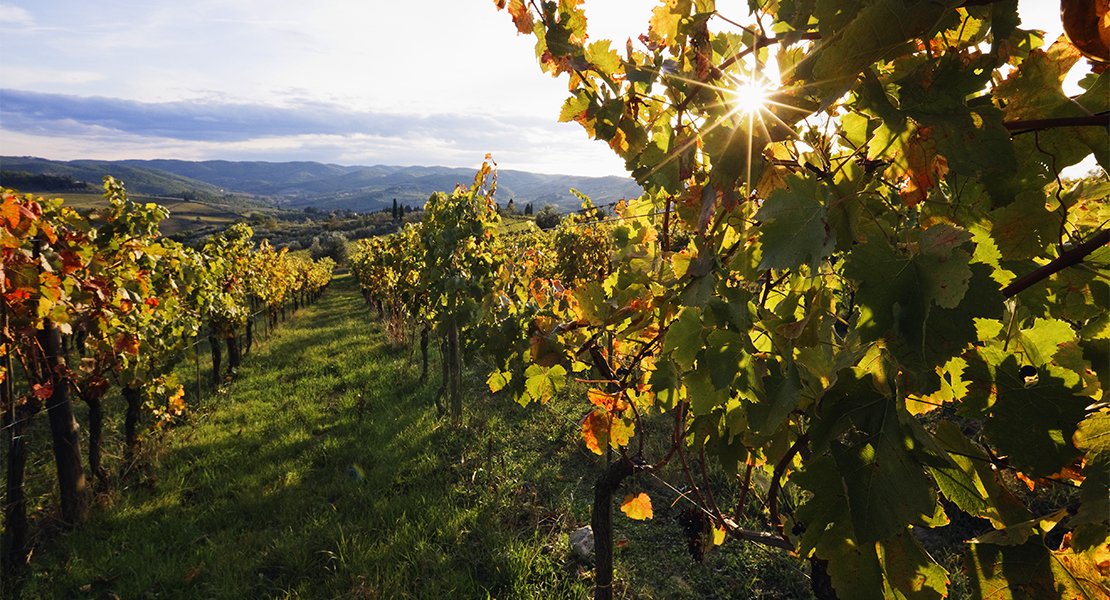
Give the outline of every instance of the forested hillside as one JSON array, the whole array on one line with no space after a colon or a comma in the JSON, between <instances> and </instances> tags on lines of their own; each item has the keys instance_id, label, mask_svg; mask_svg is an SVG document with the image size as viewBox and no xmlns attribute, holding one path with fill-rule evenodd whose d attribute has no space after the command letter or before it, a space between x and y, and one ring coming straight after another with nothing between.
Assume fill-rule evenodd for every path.
<instances>
[{"instance_id":1,"label":"forested hillside","mask_svg":"<svg viewBox=\"0 0 1110 600\"><path fill-rule=\"evenodd\" d=\"M472 177L473 169L438 167L344 166L307 162L270 163L265 162L151 160L97 161L58 161L21 157L0 157L0 166L5 170L68 176L81 181L99 182L105 174L127 181L131 191L143 194L182 197L187 195L200 200L234 202L236 198L249 198L276 207L302 209L310 207L324 211L347 210L366 213L390 208L394 200L404 205L421 206L433 192L466 183ZM643 191L632 179L617 177L586 177L541 174L507 170L500 174L503 203L513 198L517 206L532 203L537 211L547 203L564 209L576 207L578 198L569 191L573 188L603 204L637 196Z\"/></svg>"}]
</instances>

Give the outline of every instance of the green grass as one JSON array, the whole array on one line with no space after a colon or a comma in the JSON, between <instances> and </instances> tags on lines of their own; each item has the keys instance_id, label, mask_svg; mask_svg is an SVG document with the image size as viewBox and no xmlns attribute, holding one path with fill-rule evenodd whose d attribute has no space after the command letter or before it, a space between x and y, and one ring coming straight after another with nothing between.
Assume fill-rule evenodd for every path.
<instances>
[{"instance_id":1,"label":"green grass","mask_svg":"<svg viewBox=\"0 0 1110 600\"><path fill-rule=\"evenodd\" d=\"M482 390L483 373L468 373L465 423L455 428L433 408L435 384L420 385L418 364L404 350L391 347L357 294L351 276L340 276L324 298L257 342L236 379L200 400L194 398L194 363L183 364L181 375L193 407L187 421L146 439L146 451L135 466L123 463L114 432L107 442L113 485L98 497L90 522L64 535L49 525L55 501L49 486L49 449L43 445L45 414L40 416L31 492L37 546L20 588L24 598L164 598L583 598L592 594L591 570L567 557L567 533L589 522L593 481L604 467L604 459L589 452L580 441L577 424L585 407L573 391L543 406L523 407ZM640 475L627 485L652 494L656 518L638 523L616 511L616 537L628 541L616 554L618 598L809 598L808 583L799 562L779 552L731 541L709 553L701 564L691 560L675 519L685 501L672 504L683 481L675 469L661 479ZM734 491L722 481L719 499L725 505ZM759 521L759 499L752 499L752 518ZM117 414L106 426L117 430L123 418ZM202 381L209 381L202 352ZM9 579L4 592L17 591ZM430 380L439 381L435 363Z\"/></svg>"}]
</instances>

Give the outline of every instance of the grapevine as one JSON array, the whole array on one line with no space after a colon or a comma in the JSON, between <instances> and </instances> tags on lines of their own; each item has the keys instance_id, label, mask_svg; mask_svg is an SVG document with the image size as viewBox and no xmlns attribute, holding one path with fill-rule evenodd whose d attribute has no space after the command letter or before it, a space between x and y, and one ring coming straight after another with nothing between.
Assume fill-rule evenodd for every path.
<instances>
[{"instance_id":1,"label":"grapevine","mask_svg":"<svg viewBox=\"0 0 1110 600\"><path fill-rule=\"evenodd\" d=\"M519 33L535 35L542 70L569 77L571 94L559 119L579 122L591 137L608 142L647 192L621 206L611 228L609 262L596 279L540 266L527 252L509 251L481 326L497 369L488 378L491 391L509 390L520 402L546 401L572 377L595 383L582 433L590 449L615 448L621 457L596 483L600 503L628 476L662 468L676 459L715 530L740 540L782 548L813 563L815 594L847 598L947 596L951 576L918 542L918 532L948 524L951 511L987 519L993 529L966 542L965 568L976 597L1106 597L1110 537L1107 526L1110 330L1107 245L1110 185L1103 176L1064 186L1059 171L1093 154L1103 170L1110 164L1105 66L1095 66L1076 97L1065 96L1060 83L1081 55L1065 38L1044 47L1038 33L1019 29L1015 2L883 3L751 3L751 26L738 27L709 1L667 1L653 11L647 34L620 54L606 40L590 41L580 2L505 2ZM769 532L740 529L740 515L718 506L707 478L691 471L690 454L715 461L750 491L753 468L770 477ZM643 457L642 415L660 411L673 415L672 447L664 457ZM1057 486L1079 488L1074 502L1037 515L1011 489L1018 479L1034 490ZM610 597L606 529L601 523L595 596ZM736 89L757 82L765 101L755 110L735 107ZM777 492L788 486L802 493L802 505L783 512ZM763 72L773 44L782 79L771 82ZM1047 535L1057 526L1067 531L1062 544Z\"/></svg>"},{"instance_id":2,"label":"grapevine","mask_svg":"<svg viewBox=\"0 0 1110 600\"><path fill-rule=\"evenodd\" d=\"M235 225L200 253L159 237L158 224L169 212L154 204L139 205L128 198L121 182L105 177L105 207L81 215L59 200L46 200L4 189L0 206L0 280L3 313L0 376L3 423L8 439L4 550L4 565L15 565L27 560L27 522L23 483L29 427L37 412L47 410L59 483L62 519L71 527L87 519L89 508L85 469L82 465L79 426L74 415L71 392L89 406L89 470L103 489L112 476L103 463L100 444L107 392L116 384L127 402L125 424L128 455L138 443L144 407L161 424L184 412L183 389L171 371L184 356L186 341L197 335L206 321L226 340L236 365L238 332L249 315L248 281L270 284L253 290L272 311L295 292L316 296L329 282L334 264L330 259L306 265L264 245L250 265L250 229ZM27 394L17 398L14 379L19 371L25 375Z\"/></svg>"}]
</instances>

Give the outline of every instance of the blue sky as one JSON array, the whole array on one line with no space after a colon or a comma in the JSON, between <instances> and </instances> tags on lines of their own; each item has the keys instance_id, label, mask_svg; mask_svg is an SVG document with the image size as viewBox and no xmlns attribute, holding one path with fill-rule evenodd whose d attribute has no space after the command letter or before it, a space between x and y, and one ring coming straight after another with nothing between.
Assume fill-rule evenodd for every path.
<instances>
[{"instance_id":1,"label":"blue sky","mask_svg":"<svg viewBox=\"0 0 1110 600\"><path fill-rule=\"evenodd\" d=\"M176 158L190 160L313 160L348 165L361 164L477 166L489 151L503 168L582 175L624 175L623 164L603 143L589 140L578 124L556 122L567 84L541 73L534 57L532 37L517 36L505 12L497 13L492 0L353 1L225 0L103 0L0 0L0 153L59 159ZM591 38L624 40L644 31L654 0L586 0ZM1022 0L1021 9L1027 27L1045 29L1053 39L1060 29L1055 1ZM748 21L745 0L717 1L719 11L739 21Z\"/></svg>"}]
</instances>

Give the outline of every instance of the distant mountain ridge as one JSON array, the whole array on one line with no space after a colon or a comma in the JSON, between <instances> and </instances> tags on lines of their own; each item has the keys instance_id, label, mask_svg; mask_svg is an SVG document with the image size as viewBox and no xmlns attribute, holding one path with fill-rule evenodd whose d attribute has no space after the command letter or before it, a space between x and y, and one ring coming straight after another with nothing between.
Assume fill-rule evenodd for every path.
<instances>
[{"instance_id":1,"label":"distant mountain ridge","mask_svg":"<svg viewBox=\"0 0 1110 600\"><path fill-rule=\"evenodd\" d=\"M269 162L149 160L95 161L91 160L53 161L37 158L0 156L2 170L71 176L75 179L96 183L105 175L117 176L133 193L178 196L189 190L215 196L244 195L286 208L315 207L322 210L347 209L368 212L390 207L393 201L420 207L434 191L452 191L458 183L467 186L473 181L475 170L464 168L409 166L345 166L312 162ZM573 188L600 204L639 196L643 191L630 177L589 177L541 174L511 170L499 170L497 199L504 204L511 198L518 207L531 202L538 211L545 203L565 208L577 207L580 202L569 190Z\"/></svg>"}]
</instances>

